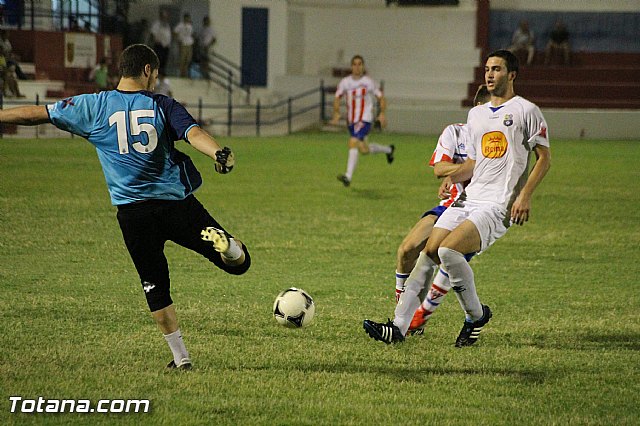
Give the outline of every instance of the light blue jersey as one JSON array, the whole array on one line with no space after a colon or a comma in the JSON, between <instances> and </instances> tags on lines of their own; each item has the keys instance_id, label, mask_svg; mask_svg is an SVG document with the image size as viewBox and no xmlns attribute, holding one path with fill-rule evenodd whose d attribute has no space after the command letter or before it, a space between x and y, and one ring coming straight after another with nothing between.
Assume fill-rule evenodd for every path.
<instances>
[{"instance_id":1,"label":"light blue jersey","mask_svg":"<svg viewBox=\"0 0 640 426\"><path fill-rule=\"evenodd\" d=\"M174 142L186 138L186 134L197 123L181 104L169 97L145 91L129 92L114 90L91 94L78 95L47 106L50 121L57 127L85 138L95 146L101 163L113 205L119 205L152 199L173 200L182 200L197 189L202 183L201 176L188 156L175 149Z\"/></svg>"}]
</instances>

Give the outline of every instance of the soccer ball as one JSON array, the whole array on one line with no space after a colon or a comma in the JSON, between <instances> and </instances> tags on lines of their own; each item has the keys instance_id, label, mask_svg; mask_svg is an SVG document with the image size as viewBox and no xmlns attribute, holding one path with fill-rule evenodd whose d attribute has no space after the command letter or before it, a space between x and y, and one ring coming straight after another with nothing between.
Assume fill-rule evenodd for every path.
<instances>
[{"instance_id":1,"label":"soccer ball","mask_svg":"<svg viewBox=\"0 0 640 426\"><path fill-rule=\"evenodd\" d=\"M280 325L291 328L298 328L307 326L312 322L315 312L315 305L311 296L303 290L293 287L281 292L275 300L273 307L273 316Z\"/></svg>"}]
</instances>

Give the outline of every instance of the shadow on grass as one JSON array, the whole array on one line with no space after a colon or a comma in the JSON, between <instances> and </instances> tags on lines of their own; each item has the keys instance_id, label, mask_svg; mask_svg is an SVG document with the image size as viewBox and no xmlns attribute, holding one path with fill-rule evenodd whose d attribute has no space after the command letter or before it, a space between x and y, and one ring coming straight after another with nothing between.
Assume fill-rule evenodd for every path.
<instances>
[{"instance_id":1,"label":"shadow on grass","mask_svg":"<svg viewBox=\"0 0 640 426\"><path fill-rule=\"evenodd\" d=\"M516 346L530 346L542 349L581 350L587 351L603 349L612 350L621 350L640 351L640 333L603 333L591 332L583 333L572 333L568 335L565 333L561 333L550 335L537 336L531 341L521 342L515 342L518 340L516 336L506 337L513 340L510 344Z\"/></svg>"},{"instance_id":2,"label":"shadow on grass","mask_svg":"<svg viewBox=\"0 0 640 426\"><path fill-rule=\"evenodd\" d=\"M276 366L230 367L229 370L276 370L299 371L306 374L313 373L344 374L368 374L389 376L396 380L418 383L428 383L433 377L470 376L500 377L531 385L543 384L548 376L548 372L529 370L520 370L504 368L436 368L424 366L416 367L373 365L352 365L320 363L315 363L311 365L290 365L285 368L280 368ZM558 375L553 373L555 379Z\"/></svg>"},{"instance_id":3,"label":"shadow on grass","mask_svg":"<svg viewBox=\"0 0 640 426\"><path fill-rule=\"evenodd\" d=\"M599 334L593 332L589 333L581 334L577 336L577 345L579 349L584 349L601 348L624 350L640 351L640 333L603 333Z\"/></svg>"},{"instance_id":4,"label":"shadow on grass","mask_svg":"<svg viewBox=\"0 0 640 426\"><path fill-rule=\"evenodd\" d=\"M394 195L391 193L374 189L365 189L351 188L351 192L359 197L371 200L378 200L391 199Z\"/></svg>"}]
</instances>

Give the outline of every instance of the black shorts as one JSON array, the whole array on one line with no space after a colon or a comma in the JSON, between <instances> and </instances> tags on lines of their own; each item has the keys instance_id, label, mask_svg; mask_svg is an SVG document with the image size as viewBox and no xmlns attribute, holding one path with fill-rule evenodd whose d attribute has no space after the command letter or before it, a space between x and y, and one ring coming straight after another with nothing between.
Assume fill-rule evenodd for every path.
<instances>
[{"instance_id":1,"label":"black shorts","mask_svg":"<svg viewBox=\"0 0 640 426\"><path fill-rule=\"evenodd\" d=\"M183 200L154 200L118 206L117 218L128 250L141 280L149 306L152 311L162 309L172 303L169 293L170 284L168 264L164 252L165 241L171 241L200 254L220 268L229 273L236 274L244 273L250 264L249 254L244 246L246 262L239 266L230 266L223 262L220 253L213 248L212 243L201 240L201 231L207 227L215 227L224 231L228 237L232 237L208 212L194 196L190 195Z\"/></svg>"}]
</instances>

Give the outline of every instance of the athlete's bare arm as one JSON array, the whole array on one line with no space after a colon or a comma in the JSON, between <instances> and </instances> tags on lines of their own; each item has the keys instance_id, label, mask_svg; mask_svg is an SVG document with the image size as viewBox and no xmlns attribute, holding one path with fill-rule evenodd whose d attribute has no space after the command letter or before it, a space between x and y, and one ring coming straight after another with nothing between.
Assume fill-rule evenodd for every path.
<instances>
[{"instance_id":1,"label":"athlete's bare arm","mask_svg":"<svg viewBox=\"0 0 640 426\"><path fill-rule=\"evenodd\" d=\"M534 149L537 159L535 164L523 188L513 204L511 210L511 220L518 225L522 225L529 219L531 206L531 198L534 191L538 185L542 180L550 168L550 150L547 146L536 145Z\"/></svg>"},{"instance_id":2,"label":"athlete's bare arm","mask_svg":"<svg viewBox=\"0 0 640 426\"><path fill-rule=\"evenodd\" d=\"M383 94L378 98L380 109L380 111L378 116L377 119L380 123L380 124L383 128L386 127L387 123L386 116L386 99Z\"/></svg>"},{"instance_id":3,"label":"athlete's bare arm","mask_svg":"<svg viewBox=\"0 0 640 426\"><path fill-rule=\"evenodd\" d=\"M216 142L214 138L208 134L208 133L198 126L193 126L188 132L187 137L191 145L196 149L216 161L216 157L215 153L221 150L220 145Z\"/></svg>"},{"instance_id":4,"label":"athlete's bare arm","mask_svg":"<svg viewBox=\"0 0 640 426\"><path fill-rule=\"evenodd\" d=\"M338 125L339 124L340 116L340 111L341 97L336 97L334 98L333 107L333 113L332 118L329 122L334 125Z\"/></svg>"},{"instance_id":5,"label":"athlete's bare arm","mask_svg":"<svg viewBox=\"0 0 640 426\"><path fill-rule=\"evenodd\" d=\"M49 123L50 119L45 106L23 106L19 107L4 110L0 110L0 123L23 125L35 125Z\"/></svg>"},{"instance_id":6,"label":"athlete's bare arm","mask_svg":"<svg viewBox=\"0 0 640 426\"><path fill-rule=\"evenodd\" d=\"M433 168L434 173L437 178L443 178L448 176L454 173L460 168L461 164L459 163L457 164L446 161L440 161L434 165L434 170Z\"/></svg>"},{"instance_id":7,"label":"athlete's bare arm","mask_svg":"<svg viewBox=\"0 0 640 426\"><path fill-rule=\"evenodd\" d=\"M475 161L476 160L468 159L463 163L462 163L458 169L454 171L448 176L452 183L460 183L464 182L472 178Z\"/></svg>"}]
</instances>

